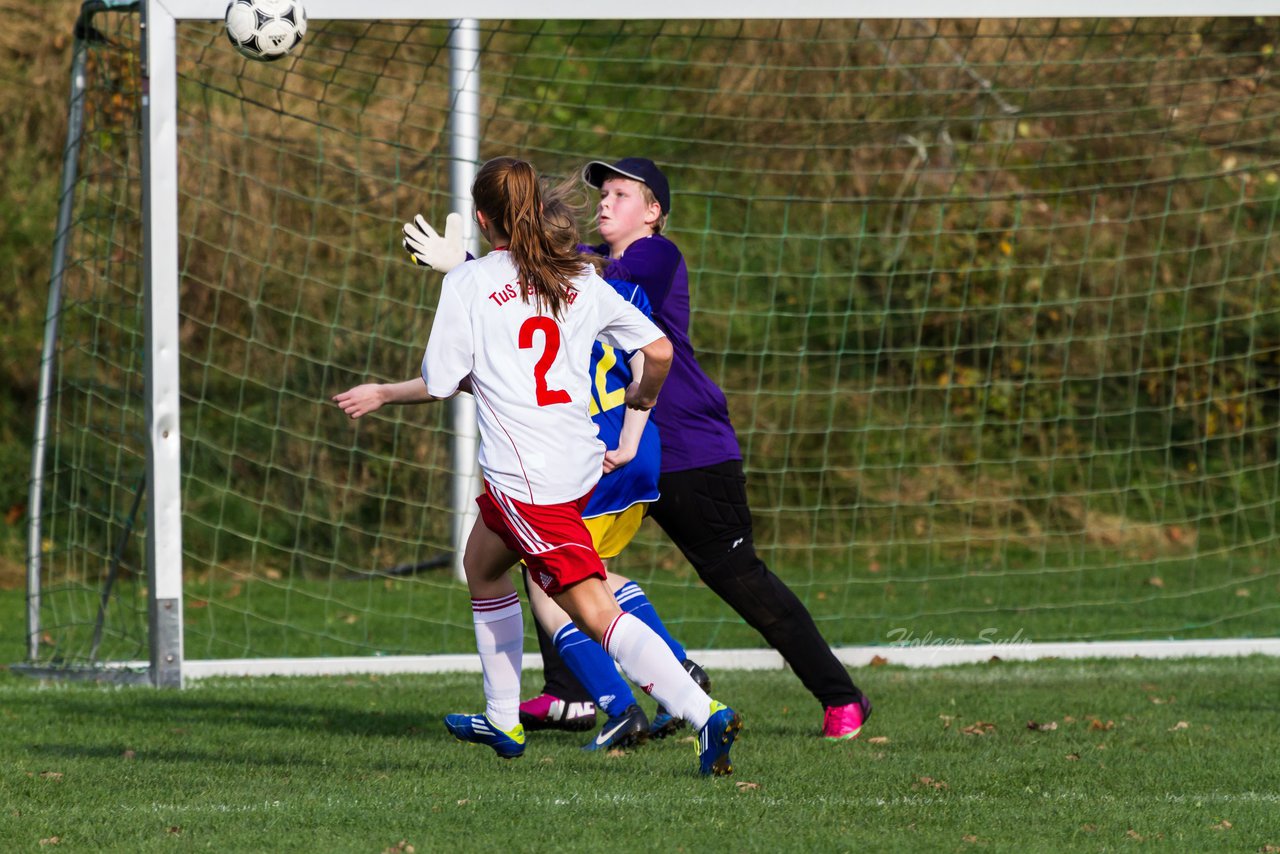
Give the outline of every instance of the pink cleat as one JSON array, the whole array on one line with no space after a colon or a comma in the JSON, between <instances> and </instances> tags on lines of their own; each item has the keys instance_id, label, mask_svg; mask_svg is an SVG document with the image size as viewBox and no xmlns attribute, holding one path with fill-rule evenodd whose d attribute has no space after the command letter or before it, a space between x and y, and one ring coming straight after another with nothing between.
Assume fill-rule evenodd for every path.
<instances>
[{"instance_id":1,"label":"pink cleat","mask_svg":"<svg viewBox=\"0 0 1280 854\"><path fill-rule=\"evenodd\" d=\"M526 731L556 729L571 731L586 731L594 728L596 720L596 709L593 702L567 702L553 695L544 693L532 699L522 702L519 707L520 720Z\"/></svg>"},{"instance_id":2,"label":"pink cleat","mask_svg":"<svg viewBox=\"0 0 1280 854\"><path fill-rule=\"evenodd\" d=\"M872 708L869 700L864 694L857 702L842 706L825 708L822 737L830 741L851 740L858 736L864 723L870 716Z\"/></svg>"}]
</instances>

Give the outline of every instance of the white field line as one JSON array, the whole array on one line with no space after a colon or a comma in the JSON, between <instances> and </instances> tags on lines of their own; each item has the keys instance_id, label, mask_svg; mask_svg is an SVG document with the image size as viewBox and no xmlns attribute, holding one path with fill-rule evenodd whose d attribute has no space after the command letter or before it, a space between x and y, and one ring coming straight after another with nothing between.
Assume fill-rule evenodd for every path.
<instances>
[{"instance_id":1,"label":"white field line","mask_svg":"<svg viewBox=\"0 0 1280 854\"><path fill-rule=\"evenodd\" d=\"M963 643L941 638L908 638L897 644L837 647L833 652L847 666L860 667L878 663L918 668L930 668L989 662L993 657L1005 661L1031 661L1045 659L1143 659L1230 658L1259 654L1280 657L1280 638L1056 643L1034 643L1017 635L1007 639L994 638L990 643ZM211 676L306 675L472 672L481 672L478 656L469 654L417 656L357 656L340 658L189 660L183 664L184 679L198 679ZM737 650L690 650L690 657L707 667L723 670L769 670L786 668L781 655L770 649L741 649ZM525 652L526 667L536 668L541 665L536 650ZM132 665L145 667L145 663L133 661Z\"/></svg>"}]
</instances>

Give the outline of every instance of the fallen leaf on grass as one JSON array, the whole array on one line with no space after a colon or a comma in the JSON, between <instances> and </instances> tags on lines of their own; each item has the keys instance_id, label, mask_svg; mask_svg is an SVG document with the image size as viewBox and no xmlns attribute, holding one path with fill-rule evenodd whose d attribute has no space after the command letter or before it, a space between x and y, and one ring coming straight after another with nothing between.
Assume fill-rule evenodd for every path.
<instances>
[{"instance_id":1,"label":"fallen leaf on grass","mask_svg":"<svg viewBox=\"0 0 1280 854\"><path fill-rule=\"evenodd\" d=\"M167 833L173 835L180 835L182 832L182 828L179 826L169 826L167 829Z\"/></svg>"},{"instance_id":2,"label":"fallen leaf on grass","mask_svg":"<svg viewBox=\"0 0 1280 854\"><path fill-rule=\"evenodd\" d=\"M1212 826L1212 829L1219 830L1228 830L1232 828L1232 825L1230 821L1224 819L1218 824Z\"/></svg>"},{"instance_id":3,"label":"fallen leaf on grass","mask_svg":"<svg viewBox=\"0 0 1280 854\"><path fill-rule=\"evenodd\" d=\"M383 850L382 854L414 854L415 850L413 845L402 839L394 845Z\"/></svg>"},{"instance_id":4,"label":"fallen leaf on grass","mask_svg":"<svg viewBox=\"0 0 1280 854\"><path fill-rule=\"evenodd\" d=\"M1113 729L1115 725L1113 720L1108 720L1104 722L1097 718L1093 718L1090 722L1089 729L1094 730L1109 731Z\"/></svg>"},{"instance_id":5,"label":"fallen leaf on grass","mask_svg":"<svg viewBox=\"0 0 1280 854\"><path fill-rule=\"evenodd\" d=\"M1052 721L1045 723L1041 723L1034 721L1027 721L1027 729L1034 731L1055 731L1058 727L1057 721Z\"/></svg>"},{"instance_id":6,"label":"fallen leaf on grass","mask_svg":"<svg viewBox=\"0 0 1280 854\"><path fill-rule=\"evenodd\" d=\"M1065 756L1067 761L1079 761L1080 757L1079 753L1070 753Z\"/></svg>"},{"instance_id":7,"label":"fallen leaf on grass","mask_svg":"<svg viewBox=\"0 0 1280 854\"><path fill-rule=\"evenodd\" d=\"M915 788L925 787L932 788L936 790L946 790L950 788L948 784L944 781L925 776L918 778L918 783L914 783L912 787Z\"/></svg>"},{"instance_id":8,"label":"fallen leaf on grass","mask_svg":"<svg viewBox=\"0 0 1280 854\"><path fill-rule=\"evenodd\" d=\"M1280 854L1280 845L1265 844L1258 849L1258 854Z\"/></svg>"},{"instance_id":9,"label":"fallen leaf on grass","mask_svg":"<svg viewBox=\"0 0 1280 854\"><path fill-rule=\"evenodd\" d=\"M1152 695L1147 698L1154 704L1159 705L1171 703L1175 702L1175 696L1171 695L1167 698L1161 698L1161 697Z\"/></svg>"},{"instance_id":10,"label":"fallen leaf on grass","mask_svg":"<svg viewBox=\"0 0 1280 854\"><path fill-rule=\"evenodd\" d=\"M136 756L136 752L130 749L126 749L122 754L122 758L128 760L133 760Z\"/></svg>"},{"instance_id":11,"label":"fallen leaf on grass","mask_svg":"<svg viewBox=\"0 0 1280 854\"><path fill-rule=\"evenodd\" d=\"M41 778L46 779L61 780L63 777L63 773L54 771L42 771L39 775Z\"/></svg>"},{"instance_id":12,"label":"fallen leaf on grass","mask_svg":"<svg viewBox=\"0 0 1280 854\"><path fill-rule=\"evenodd\" d=\"M976 844L981 840L975 835L971 834L967 834L962 837L962 841L966 843L972 844Z\"/></svg>"},{"instance_id":13,"label":"fallen leaf on grass","mask_svg":"<svg viewBox=\"0 0 1280 854\"><path fill-rule=\"evenodd\" d=\"M459 806L463 806L469 804L471 800L463 798L457 801L456 804Z\"/></svg>"},{"instance_id":14,"label":"fallen leaf on grass","mask_svg":"<svg viewBox=\"0 0 1280 854\"><path fill-rule=\"evenodd\" d=\"M61 841L59 836L52 836L47 838L43 838L38 841L41 846L52 845L56 845Z\"/></svg>"},{"instance_id":15,"label":"fallen leaf on grass","mask_svg":"<svg viewBox=\"0 0 1280 854\"><path fill-rule=\"evenodd\" d=\"M760 789L760 784L752 782L742 781L737 781L735 784L736 789L741 792L746 791L756 790Z\"/></svg>"},{"instance_id":16,"label":"fallen leaf on grass","mask_svg":"<svg viewBox=\"0 0 1280 854\"><path fill-rule=\"evenodd\" d=\"M1168 729L1170 732L1188 729L1190 725L1185 721L1179 721L1173 726Z\"/></svg>"},{"instance_id":17,"label":"fallen leaf on grass","mask_svg":"<svg viewBox=\"0 0 1280 854\"><path fill-rule=\"evenodd\" d=\"M997 729L996 724L984 721L977 721L973 724L965 727L960 731L965 734L982 736L992 733Z\"/></svg>"},{"instance_id":18,"label":"fallen leaf on grass","mask_svg":"<svg viewBox=\"0 0 1280 854\"><path fill-rule=\"evenodd\" d=\"M878 667L886 665L889 663L887 659L879 655L874 655L870 662L870 666L874 667Z\"/></svg>"},{"instance_id":19,"label":"fallen leaf on grass","mask_svg":"<svg viewBox=\"0 0 1280 854\"><path fill-rule=\"evenodd\" d=\"M943 721L944 725L944 729L949 729L954 718L953 716L943 714L939 714L939 719Z\"/></svg>"},{"instance_id":20,"label":"fallen leaf on grass","mask_svg":"<svg viewBox=\"0 0 1280 854\"><path fill-rule=\"evenodd\" d=\"M871 744L885 744L889 743L889 738L884 736L875 736L867 739L867 742Z\"/></svg>"},{"instance_id":21,"label":"fallen leaf on grass","mask_svg":"<svg viewBox=\"0 0 1280 854\"><path fill-rule=\"evenodd\" d=\"M1163 579L1157 576L1149 577L1146 583L1150 586L1157 588L1165 588L1165 583Z\"/></svg>"}]
</instances>

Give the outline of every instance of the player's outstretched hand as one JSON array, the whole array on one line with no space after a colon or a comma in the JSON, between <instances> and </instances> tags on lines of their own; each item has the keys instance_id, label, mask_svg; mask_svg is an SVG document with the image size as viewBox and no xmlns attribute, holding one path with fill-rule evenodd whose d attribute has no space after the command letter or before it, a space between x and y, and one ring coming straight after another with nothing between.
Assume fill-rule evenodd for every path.
<instances>
[{"instance_id":1,"label":"player's outstretched hand","mask_svg":"<svg viewBox=\"0 0 1280 854\"><path fill-rule=\"evenodd\" d=\"M626 406L630 408L642 411L651 410L656 403L656 396L651 397L642 395L639 383L633 381L628 387L626 392L624 401Z\"/></svg>"},{"instance_id":2,"label":"player's outstretched hand","mask_svg":"<svg viewBox=\"0 0 1280 854\"><path fill-rule=\"evenodd\" d=\"M444 237L440 236L420 214L415 216L413 222L405 223L403 227L404 239L403 244L414 263L430 267L445 274L466 260L466 252L463 244L461 215L455 212L446 216Z\"/></svg>"},{"instance_id":3,"label":"player's outstretched hand","mask_svg":"<svg viewBox=\"0 0 1280 854\"><path fill-rule=\"evenodd\" d=\"M332 400L351 418L355 419L378 410L383 405L382 386L376 383L368 383L359 385L333 396Z\"/></svg>"}]
</instances>

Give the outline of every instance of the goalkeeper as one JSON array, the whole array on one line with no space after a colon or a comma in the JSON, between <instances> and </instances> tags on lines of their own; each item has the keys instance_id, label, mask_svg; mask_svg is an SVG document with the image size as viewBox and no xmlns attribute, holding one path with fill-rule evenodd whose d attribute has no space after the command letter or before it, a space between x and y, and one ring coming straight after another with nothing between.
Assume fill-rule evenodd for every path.
<instances>
[{"instance_id":1,"label":"goalkeeper","mask_svg":"<svg viewBox=\"0 0 1280 854\"><path fill-rule=\"evenodd\" d=\"M603 242L592 250L607 260L604 278L634 282L644 290L653 308L653 320L674 345L675 357L660 402L652 412L662 441L661 495L648 512L693 565L700 578L768 641L824 707L823 737L834 741L857 737L872 707L828 646L803 603L762 561L755 551L741 455L724 394L698 365L689 335L690 299L687 266L677 245L661 234L671 207L668 179L650 159L626 158L611 164L593 160L583 171L584 182L600 191L596 222ZM552 672L547 679L564 679Z\"/></svg>"},{"instance_id":2,"label":"goalkeeper","mask_svg":"<svg viewBox=\"0 0 1280 854\"><path fill-rule=\"evenodd\" d=\"M558 728L576 731L592 728L597 706L608 717L585 751L634 746L674 732L685 723L660 706L650 723L606 651L574 625L567 614L529 578L525 569L525 585L535 615L544 666L564 673L565 681L549 681L540 695L520 705L520 722L529 730ZM621 553L637 533L649 503L657 498L661 443L648 413L623 406L624 391L632 381L638 381L643 368L643 354L622 354L597 341L592 350L590 374L594 381L590 411L607 449L603 475L582 514L600 557L607 562ZM415 262L446 273L468 258L462 244L460 215L450 214L442 237L420 216L405 226L405 245ZM703 690L709 692L710 680L667 629L639 584L610 570L607 580L621 608L643 620L658 634ZM571 250L578 245L577 210L569 200L572 185L544 188L542 217L549 233ZM650 317L649 303L642 289L633 284L609 282L621 296Z\"/></svg>"}]
</instances>

